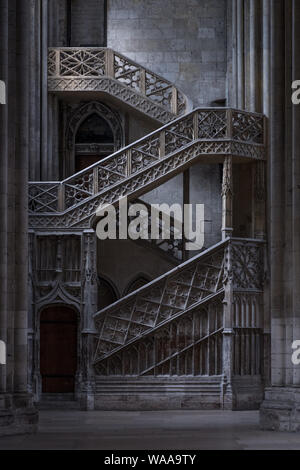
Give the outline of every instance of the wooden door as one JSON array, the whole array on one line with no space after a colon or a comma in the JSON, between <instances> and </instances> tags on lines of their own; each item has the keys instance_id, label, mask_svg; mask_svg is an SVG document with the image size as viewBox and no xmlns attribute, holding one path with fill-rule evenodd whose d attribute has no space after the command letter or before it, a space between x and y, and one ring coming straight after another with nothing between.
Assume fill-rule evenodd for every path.
<instances>
[{"instance_id":1,"label":"wooden door","mask_svg":"<svg viewBox=\"0 0 300 470\"><path fill-rule=\"evenodd\" d=\"M96 155L92 154L87 154L89 155L76 155L75 164L75 171L76 173L98 162L102 159L103 159L103 156Z\"/></svg>"},{"instance_id":2,"label":"wooden door","mask_svg":"<svg viewBox=\"0 0 300 470\"><path fill-rule=\"evenodd\" d=\"M77 315L70 307L59 306L45 308L41 315L40 328L40 371L42 378L42 393L74 393L75 377L77 366Z\"/></svg>"}]
</instances>

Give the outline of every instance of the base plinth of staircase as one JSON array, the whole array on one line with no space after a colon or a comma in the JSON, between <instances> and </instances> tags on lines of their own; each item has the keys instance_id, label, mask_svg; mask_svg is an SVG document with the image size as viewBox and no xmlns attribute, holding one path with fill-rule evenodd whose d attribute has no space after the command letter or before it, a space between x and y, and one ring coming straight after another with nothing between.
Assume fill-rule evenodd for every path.
<instances>
[{"instance_id":1,"label":"base plinth of staircase","mask_svg":"<svg viewBox=\"0 0 300 470\"><path fill-rule=\"evenodd\" d=\"M265 390L265 398L260 409L260 423L261 429L266 430L278 431L299 432L300 430L300 387L273 387Z\"/></svg>"},{"instance_id":2,"label":"base plinth of staircase","mask_svg":"<svg viewBox=\"0 0 300 470\"><path fill-rule=\"evenodd\" d=\"M80 406L79 402L75 400L74 394L62 393L53 393L51 394L43 394L38 404L38 408L41 410L79 410Z\"/></svg>"},{"instance_id":3,"label":"base plinth of staircase","mask_svg":"<svg viewBox=\"0 0 300 470\"><path fill-rule=\"evenodd\" d=\"M221 399L220 401L222 377L217 376L213 377L190 379L172 379L168 377L154 378L139 377L135 378L123 378L102 377L97 379L96 386L95 409L102 410L165 410L188 409L205 409L209 410L221 408Z\"/></svg>"}]
</instances>

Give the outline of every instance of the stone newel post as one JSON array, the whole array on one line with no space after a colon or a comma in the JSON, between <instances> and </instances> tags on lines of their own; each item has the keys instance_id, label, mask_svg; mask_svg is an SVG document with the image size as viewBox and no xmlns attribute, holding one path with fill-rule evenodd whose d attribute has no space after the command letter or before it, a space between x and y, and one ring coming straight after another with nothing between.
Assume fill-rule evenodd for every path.
<instances>
[{"instance_id":1,"label":"stone newel post","mask_svg":"<svg viewBox=\"0 0 300 470\"><path fill-rule=\"evenodd\" d=\"M94 351L94 336L96 332L94 326L92 316L97 310L97 291L98 287L97 280L96 264L97 254L97 244L96 235L94 230L84 230L82 241L83 247L83 264L82 283L83 287L82 291L83 307L82 309L83 313L82 348L82 380L81 407L86 410L90 410L94 409L94 395L95 391L94 372L92 363Z\"/></svg>"},{"instance_id":2,"label":"stone newel post","mask_svg":"<svg viewBox=\"0 0 300 470\"><path fill-rule=\"evenodd\" d=\"M228 237L232 237L233 227L233 199L232 176L232 155L225 158L223 166L223 172L222 195L222 239L224 240Z\"/></svg>"}]
</instances>

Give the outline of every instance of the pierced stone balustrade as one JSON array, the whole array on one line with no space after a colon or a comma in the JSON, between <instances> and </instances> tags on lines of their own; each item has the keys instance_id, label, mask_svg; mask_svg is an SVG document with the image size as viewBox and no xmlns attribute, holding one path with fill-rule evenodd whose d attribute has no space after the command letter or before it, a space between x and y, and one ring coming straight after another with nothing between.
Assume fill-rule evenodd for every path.
<instances>
[{"instance_id":1,"label":"pierced stone balustrade","mask_svg":"<svg viewBox=\"0 0 300 470\"><path fill-rule=\"evenodd\" d=\"M263 303L264 243L255 240L231 238L220 243L94 315L95 324L98 331L97 345L95 351L94 362L98 375L140 376L149 375L179 375L183 376L224 375L230 379L232 375L245 376L259 376L262 372L263 342Z\"/></svg>"},{"instance_id":2,"label":"pierced stone balustrade","mask_svg":"<svg viewBox=\"0 0 300 470\"><path fill-rule=\"evenodd\" d=\"M151 190L197 162L210 163L223 163L226 157L231 156L235 164L250 161L262 161L266 159L265 136L266 130L264 116L228 108L200 108L174 121L82 171L60 182L55 183L33 182L29 184L30 227L59 228L88 226L88 221L96 212L98 205L117 204L119 199L126 196L130 199L135 199Z\"/></svg>"},{"instance_id":3,"label":"pierced stone balustrade","mask_svg":"<svg viewBox=\"0 0 300 470\"><path fill-rule=\"evenodd\" d=\"M117 98L160 122L168 122L176 117L181 115L188 111L188 101L184 94L175 87L172 83L160 76L136 63L123 55L108 48L77 47L75 48L50 48L48 55L48 90L53 93L68 92L93 92L97 91L107 93Z\"/></svg>"}]
</instances>

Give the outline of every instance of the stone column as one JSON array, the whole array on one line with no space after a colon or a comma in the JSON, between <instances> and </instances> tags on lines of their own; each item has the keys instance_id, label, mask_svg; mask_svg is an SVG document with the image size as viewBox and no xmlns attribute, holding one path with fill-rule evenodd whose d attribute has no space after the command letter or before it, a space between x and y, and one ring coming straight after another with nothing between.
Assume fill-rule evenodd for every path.
<instances>
[{"instance_id":1,"label":"stone column","mask_svg":"<svg viewBox=\"0 0 300 470\"><path fill-rule=\"evenodd\" d=\"M41 109L40 113L41 131L41 179L47 181L48 180L48 91L47 87L48 67L48 0L41 0L41 20L40 18L41 26L41 69L40 73L41 85Z\"/></svg>"},{"instance_id":2,"label":"stone column","mask_svg":"<svg viewBox=\"0 0 300 470\"><path fill-rule=\"evenodd\" d=\"M262 48L261 33L262 35L261 16L262 0L232 0L231 6L231 18L232 28L227 32L231 36L227 42L232 49L232 66L231 79L228 79L228 85L232 86L233 90L228 90L229 101L229 105L250 111L261 112L262 106L262 72L261 68Z\"/></svg>"},{"instance_id":3,"label":"stone column","mask_svg":"<svg viewBox=\"0 0 300 470\"><path fill-rule=\"evenodd\" d=\"M249 9L249 90L248 99L246 105L247 109L254 112L261 112L261 86L262 82L261 77L261 25L260 21L261 15L261 0L250 0Z\"/></svg>"},{"instance_id":4,"label":"stone column","mask_svg":"<svg viewBox=\"0 0 300 470\"><path fill-rule=\"evenodd\" d=\"M0 106L0 150L1 154L0 165L0 231L0 340L7 343L7 279L8 275L7 270L7 254L8 248L7 243L8 211L8 171L7 167L8 151L8 105L6 100L6 104ZM7 88L8 84L8 0L0 0L0 79L4 81ZM1 394L6 393L6 365L0 365L0 409L1 407Z\"/></svg>"},{"instance_id":5,"label":"stone column","mask_svg":"<svg viewBox=\"0 0 300 470\"><path fill-rule=\"evenodd\" d=\"M95 380L93 367L94 343L94 339L97 332L95 328L92 316L97 310L97 296L98 288L96 267L97 263L97 238L94 230L85 230L82 237L83 250L83 254L82 258L83 262L82 283L83 287L82 292L82 298L83 302L82 309L83 314L82 347L82 364L81 403L81 409L90 410L94 409Z\"/></svg>"},{"instance_id":6,"label":"stone column","mask_svg":"<svg viewBox=\"0 0 300 470\"><path fill-rule=\"evenodd\" d=\"M270 0L262 0L262 42L263 54L262 58L263 78L262 104L263 108L263 113L269 118L270 112L270 85L271 87L270 78Z\"/></svg>"},{"instance_id":7,"label":"stone column","mask_svg":"<svg viewBox=\"0 0 300 470\"><path fill-rule=\"evenodd\" d=\"M27 394L27 315L28 311L27 296L28 256L28 221L27 190L28 172L29 148L29 66L30 2L16 2L16 33L17 37L16 46L16 64L17 86L16 90L17 102L18 129L16 134L15 173L16 194L15 199L16 208L15 215L15 303L14 332L14 390L15 394Z\"/></svg>"},{"instance_id":8,"label":"stone column","mask_svg":"<svg viewBox=\"0 0 300 470\"><path fill-rule=\"evenodd\" d=\"M299 188L300 174L300 137L299 133L300 125L300 106L292 106L292 162L293 212L292 216L293 224L293 245L292 249L293 255L293 317L294 315L292 340L300 340L300 290L299 286L300 280L300 192ZM299 2L293 0L292 5L292 19L293 23L292 32L292 81L300 80L300 7ZM300 387L300 366L293 366L293 386ZM300 416L298 416L298 427L300 430ZM300 389L299 390L299 398L300 396Z\"/></svg>"},{"instance_id":9,"label":"stone column","mask_svg":"<svg viewBox=\"0 0 300 470\"><path fill-rule=\"evenodd\" d=\"M237 9L236 11L237 23L237 27L236 31L237 35L237 41L236 39L237 46L236 51L237 49L237 105L239 109L244 109L245 105L245 89L244 85L245 81L245 67L244 44L244 0L237 0L236 5Z\"/></svg>"},{"instance_id":10,"label":"stone column","mask_svg":"<svg viewBox=\"0 0 300 470\"><path fill-rule=\"evenodd\" d=\"M300 18L300 3L296 0L273 0L271 4L271 50L270 71L271 79L270 102L270 157L269 170L270 192L270 222L269 226L270 250L270 294L272 366L271 387L265 390L265 399L261 408L261 424L263 429L300 431L300 375L299 366L292 364L292 341L300 339L300 306L299 283L300 271L299 267L300 253L300 204L299 183L300 169L299 160L300 156L299 142L300 108L291 104L291 82L299 78L300 70L299 24Z\"/></svg>"},{"instance_id":11,"label":"stone column","mask_svg":"<svg viewBox=\"0 0 300 470\"><path fill-rule=\"evenodd\" d=\"M228 237L232 237L233 227L233 222L232 218L233 214L233 191L232 186L233 182L232 167L232 156L225 157L223 168L223 172L222 195L222 239L224 240Z\"/></svg>"},{"instance_id":12,"label":"stone column","mask_svg":"<svg viewBox=\"0 0 300 470\"><path fill-rule=\"evenodd\" d=\"M270 175L269 179L270 187L270 271L270 307L272 314L272 384L281 385L285 383L284 360L284 348L283 339L285 335L284 316L284 297L283 288L284 278L283 274L284 258L283 248L285 243L284 226L285 217L284 204L285 197L283 184L283 176L285 172L284 158L285 150L283 131L285 127L285 75L284 70L285 58L284 43L285 45L284 6L284 1L272 1L271 6L271 84L270 95L271 99L270 118L270 152L269 157Z\"/></svg>"},{"instance_id":13,"label":"stone column","mask_svg":"<svg viewBox=\"0 0 300 470\"><path fill-rule=\"evenodd\" d=\"M233 322L232 318L233 310L233 295L232 272L232 254L231 245L229 244L225 251L225 274L224 285L225 289L223 305L224 316L223 345L222 362L223 360L223 381L222 385L223 393L223 400L222 407L226 410L232 410L234 406L233 399L232 381L233 373L233 328L232 330Z\"/></svg>"},{"instance_id":14,"label":"stone column","mask_svg":"<svg viewBox=\"0 0 300 470\"><path fill-rule=\"evenodd\" d=\"M29 156L29 181L40 181L40 2L34 0L30 0L30 42L29 49L30 61L29 80L30 84L29 89L30 96L29 119L29 147L30 151Z\"/></svg>"}]
</instances>

